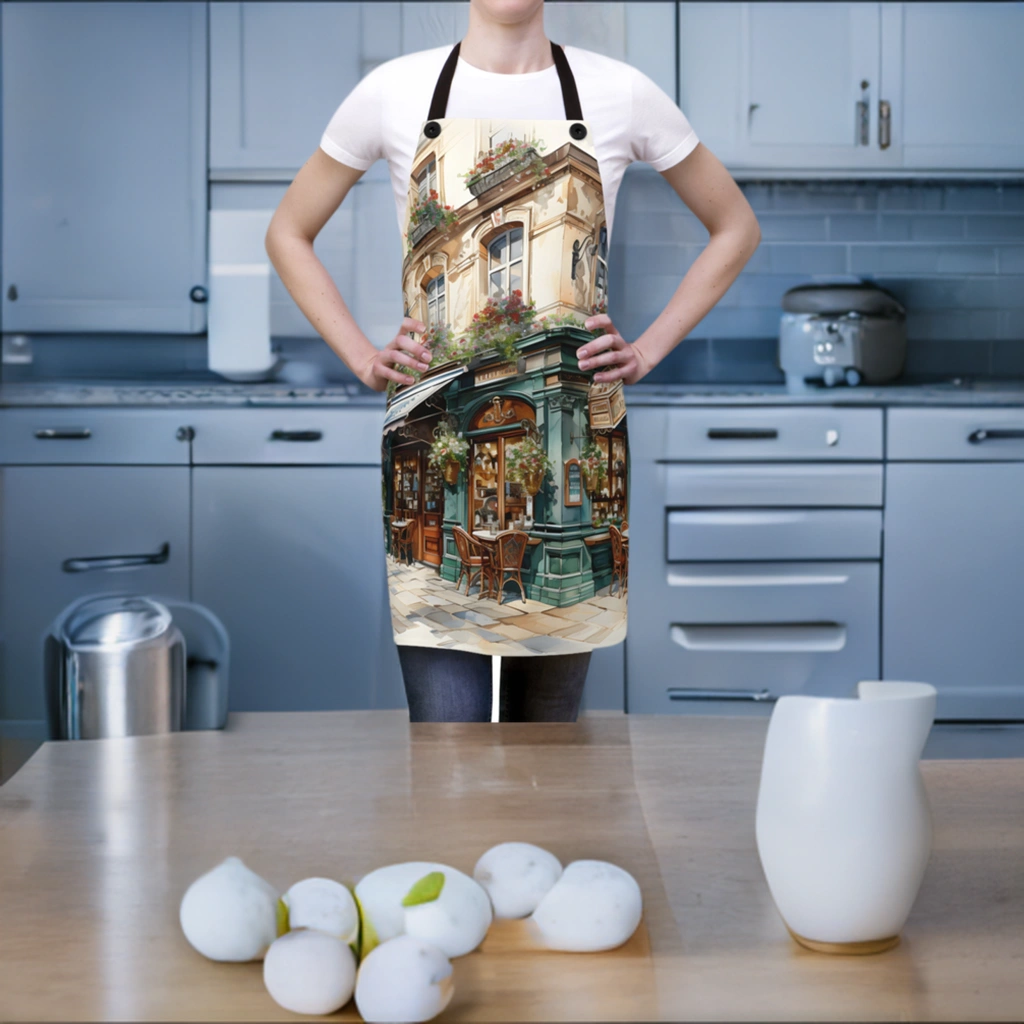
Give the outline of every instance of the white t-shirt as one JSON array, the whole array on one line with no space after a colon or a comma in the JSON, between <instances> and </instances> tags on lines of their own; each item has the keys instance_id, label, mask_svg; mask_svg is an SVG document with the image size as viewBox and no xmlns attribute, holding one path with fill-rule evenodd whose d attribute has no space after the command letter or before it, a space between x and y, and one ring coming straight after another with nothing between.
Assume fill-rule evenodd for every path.
<instances>
[{"instance_id":1,"label":"white t-shirt","mask_svg":"<svg viewBox=\"0 0 1024 1024\"><path fill-rule=\"evenodd\" d=\"M694 149L699 141L687 118L675 103L653 80L630 64L582 48L562 46L576 82L584 120L591 131L601 179L610 242L615 199L625 169L632 161L644 161L660 172L676 164ZM435 84L452 47L447 45L392 58L371 70L356 85L333 114L319 145L332 158L361 171L381 158L388 161L397 210L399 233L403 228L411 168L422 125L426 121ZM469 63L460 55L452 81L445 117L564 120L565 110L556 66L521 74L490 73Z\"/></svg>"}]
</instances>

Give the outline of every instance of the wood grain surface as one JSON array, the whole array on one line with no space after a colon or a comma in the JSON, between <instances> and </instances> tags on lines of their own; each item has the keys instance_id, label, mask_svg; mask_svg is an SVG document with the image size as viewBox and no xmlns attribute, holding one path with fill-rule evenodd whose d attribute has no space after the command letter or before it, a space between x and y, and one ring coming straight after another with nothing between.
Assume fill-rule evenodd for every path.
<instances>
[{"instance_id":1,"label":"wood grain surface","mask_svg":"<svg viewBox=\"0 0 1024 1024\"><path fill-rule=\"evenodd\" d=\"M540 952L525 948L506 927L454 965L456 993L442 1020L1020 1020L1024 1011L1024 760L928 761L922 764L935 822L935 846L922 889L897 948L870 957L812 953L791 939L768 893L754 843L754 813L766 719L595 715L574 724L410 724L405 711L231 715L226 731L44 744L0 792L0 1020L295 1020L272 1001L262 985L262 964L218 964L202 958L183 938L177 916L181 897L191 880L233 853L282 890L311 874L353 881L376 866L411 859L438 860L468 872L489 845L512 839L544 845L565 863L578 858L610 859L635 875L645 896L643 927L625 947L598 955ZM333 1018L359 1019L352 1002Z\"/></svg>"}]
</instances>

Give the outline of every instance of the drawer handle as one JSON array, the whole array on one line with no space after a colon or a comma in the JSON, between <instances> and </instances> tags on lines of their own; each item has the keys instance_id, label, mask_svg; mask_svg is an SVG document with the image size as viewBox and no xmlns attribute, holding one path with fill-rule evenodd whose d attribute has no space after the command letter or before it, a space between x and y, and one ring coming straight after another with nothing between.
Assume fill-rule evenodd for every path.
<instances>
[{"instance_id":1,"label":"drawer handle","mask_svg":"<svg viewBox=\"0 0 1024 1024\"><path fill-rule=\"evenodd\" d=\"M778 699L766 689L758 690L744 690L726 689L720 690L692 688L670 688L666 690L671 700L747 700L759 702L772 701Z\"/></svg>"},{"instance_id":2,"label":"drawer handle","mask_svg":"<svg viewBox=\"0 0 1024 1024\"><path fill-rule=\"evenodd\" d=\"M91 430L86 427L67 427L63 428L43 428L35 431L35 437L44 440L69 440L88 439L91 435Z\"/></svg>"},{"instance_id":3,"label":"drawer handle","mask_svg":"<svg viewBox=\"0 0 1024 1024\"><path fill-rule=\"evenodd\" d=\"M710 440L774 440L778 438L778 430L770 428L760 429L756 428L708 428L707 435Z\"/></svg>"},{"instance_id":4,"label":"drawer handle","mask_svg":"<svg viewBox=\"0 0 1024 1024\"><path fill-rule=\"evenodd\" d=\"M274 430L270 436L270 440L275 441L306 442L313 442L322 440L323 434L321 430Z\"/></svg>"},{"instance_id":5,"label":"drawer handle","mask_svg":"<svg viewBox=\"0 0 1024 1024\"><path fill-rule=\"evenodd\" d=\"M687 650L748 653L835 652L842 650L846 643L846 626L833 622L812 623L750 624L723 624L671 625L670 634L672 641Z\"/></svg>"},{"instance_id":6,"label":"drawer handle","mask_svg":"<svg viewBox=\"0 0 1024 1024\"><path fill-rule=\"evenodd\" d=\"M62 571L69 573L121 569L133 567L163 564L167 562L169 557L169 543L165 542L157 553L151 554L120 556L103 556L66 559L62 564Z\"/></svg>"},{"instance_id":7,"label":"drawer handle","mask_svg":"<svg viewBox=\"0 0 1024 1024\"><path fill-rule=\"evenodd\" d=\"M988 440L1017 440L1024 439L1024 429L980 429L971 433L968 437L968 441L973 444L979 444Z\"/></svg>"}]
</instances>

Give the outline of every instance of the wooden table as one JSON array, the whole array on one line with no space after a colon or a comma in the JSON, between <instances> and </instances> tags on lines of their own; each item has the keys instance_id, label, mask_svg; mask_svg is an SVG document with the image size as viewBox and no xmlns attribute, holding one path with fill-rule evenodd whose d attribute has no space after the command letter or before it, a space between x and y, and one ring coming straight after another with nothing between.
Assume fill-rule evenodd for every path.
<instances>
[{"instance_id":1,"label":"wooden table","mask_svg":"<svg viewBox=\"0 0 1024 1024\"><path fill-rule=\"evenodd\" d=\"M406 859L437 859L468 871L488 846L510 838L540 843L564 860L593 857L613 860L634 873L643 889L650 955L474 953L455 960L456 995L442 1020L677 1019L833 1020L1018 1019L1024 1009L1024 760L925 761L922 768L933 809L936 840L924 883L898 947L881 955L836 957L808 952L791 941L771 901L755 850L754 812L766 724L764 718L592 715L574 725L410 724L406 712L231 714L226 730L118 740L45 743L0 792L0 1019L295 1020L272 1002L262 986L261 965L208 962L188 946L177 923L179 900L190 881L233 853L280 888L316 873L352 881L375 866ZM357 1019L353 1003L336 1016Z\"/></svg>"}]
</instances>

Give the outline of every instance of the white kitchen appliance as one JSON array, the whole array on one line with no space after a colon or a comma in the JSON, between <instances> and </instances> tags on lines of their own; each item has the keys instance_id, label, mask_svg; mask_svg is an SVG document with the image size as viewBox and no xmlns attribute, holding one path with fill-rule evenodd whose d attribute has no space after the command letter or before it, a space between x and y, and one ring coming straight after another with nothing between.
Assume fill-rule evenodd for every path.
<instances>
[{"instance_id":1,"label":"white kitchen appliance","mask_svg":"<svg viewBox=\"0 0 1024 1024\"><path fill-rule=\"evenodd\" d=\"M281 362L272 350L270 332L270 291L271 269L265 246L265 236L274 211L270 209L211 210L209 218L209 250L208 365L210 370L230 380L242 382L264 380L272 376Z\"/></svg>"}]
</instances>

